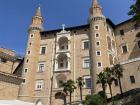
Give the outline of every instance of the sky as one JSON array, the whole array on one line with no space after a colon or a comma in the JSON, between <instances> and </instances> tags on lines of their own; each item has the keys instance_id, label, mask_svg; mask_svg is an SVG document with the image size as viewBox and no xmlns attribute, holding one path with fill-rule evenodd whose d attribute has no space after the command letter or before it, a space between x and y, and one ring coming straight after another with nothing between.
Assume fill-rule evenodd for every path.
<instances>
[{"instance_id":1,"label":"sky","mask_svg":"<svg viewBox=\"0 0 140 105\"><path fill-rule=\"evenodd\" d=\"M3 47L16 51L17 54L23 55L25 54L27 39L28 41L28 28L31 23L32 18L34 15L39 5L40 4L44 21L44 26L45 30L50 30L57 29L62 27L62 24L65 24L67 28L68 27L82 25L87 24L87 22L89 14L89 9L91 5L92 0L0 0L0 47ZM131 18L131 17L127 15L129 8L134 2L134 0L99 0L99 2L103 9L103 14L104 14L106 18L110 18L115 24L117 24Z\"/></svg>"}]
</instances>

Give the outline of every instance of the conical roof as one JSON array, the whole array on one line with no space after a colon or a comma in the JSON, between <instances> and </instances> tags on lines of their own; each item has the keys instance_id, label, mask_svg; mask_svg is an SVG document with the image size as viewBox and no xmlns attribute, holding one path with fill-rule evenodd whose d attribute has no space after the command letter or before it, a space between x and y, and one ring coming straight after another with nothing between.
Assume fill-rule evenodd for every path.
<instances>
[{"instance_id":1,"label":"conical roof","mask_svg":"<svg viewBox=\"0 0 140 105\"><path fill-rule=\"evenodd\" d=\"M35 16L39 16L42 17L41 13L41 9L40 6L39 6L36 12Z\"/></svg>"}]
</instances>

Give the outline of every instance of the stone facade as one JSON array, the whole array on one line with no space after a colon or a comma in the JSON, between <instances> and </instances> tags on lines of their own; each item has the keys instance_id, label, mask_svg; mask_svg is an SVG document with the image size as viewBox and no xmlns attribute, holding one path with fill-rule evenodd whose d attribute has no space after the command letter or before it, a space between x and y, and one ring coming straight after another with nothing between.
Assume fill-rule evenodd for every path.
<instances>
[{"instance_id":1,"label":"stone facade","mask_svg":"<svg viewBox=\"0 0 140 105\"><path fill-rule=\"evenodd\" d=\"M19 59L14 51L4 48L0 47L0 71L7 73L13 73L16 68L19 64L21 60L22 59Z\"/></svg>"},{"instance_id":2,"label":"stone facade","mask_svg":"<svg viewBox=\"0 0 140 105\"><path fill-rule=\"evenodd\" d=\"M24 64L22 76L26 81L24 85L23 83L20 90L18 99L26 101L34 102L38 102L38 101L44 105L59 105L63 104L63 96L62 89L59 82L64 81L71 79L75 81L78 77L82 76L85 80L86 84L83 89L83 98L88 94L97 92L101 90L101 86L96 84L96 74L103 70L103 68L112 66L113 64L120 63L124 66L124 76L122 79L122 83L123 91L127 91L131 89L138 88L140 87L139 78L138 72L140 67L139 63L140 57L139 52L140 48L139 38L138 33L140 32L139 28L135 29L136 22L129 20L118 25L114 25L110 20L105 18L105 17L102 13L102 9L97 0L94 0L92 6L90 10L90 24L74 27L66 28L59 29L57 30L43 31L43 24L40 7L38 9L34 17L31 25L29 29L29 37L27 45L27 49ZM72 95L72 101L80 101L80 96L79 89L77 88ZM113 95L119 94L119 86L113 82ZM93 89L90 83L93 80L92 84L94 88ZM69 98L67 98L67 102L69 102ZM128 45L125 47L122 45ZM106 93L109 93L108 89Z\"/></svg>"},{"instance_id":3,"label":"stone facade","mask_svg":"<svg viewBox=\"0 0 140 105\"><path fill-rule=\"evenodd\" d=\"M15 52L11 50L4 48L1 47L0 50L0 98L1 100L4 99L6 100L17 99L19 91L20 84L23 80L17 76L16 75L14 72L15 72L15 70L21 61L22 60L17 57Z\"/></svg>"},{"instance_id":4,"label":"stone facade","mask_svg":"<svg viewBox=\"0 0 140 105\"><path fill-rule=\"evenodd\" d=\"M0 70L0 100L11 100L19 98L18 97L20 85L23 81L24 80L20 78L13 74L9 73L1 72Z\"/></svg>"},{"instance_id":5,"label":"stone facade","mask_svg":"<svg viewBox=\"0 0 140 105\"><path fill-rule=\"evenodd\" d=\"M26 53L24 60L22 72L22 78L25 79L25 82L21 84L18 95L18 99L20 100L32 102L38 102L43 105L63 105L63 95L61 86L59 81L65 81L71 79L75 81L78 77L82 76L86 84L83 88L83 97L89 94L97 92L101 90L101 85L96 85L96 75L100 72L106 67L110 67L114 64L119 63L123 65L124 69L122 81L122 85L123 91L127 91L136 88L140 87L139 79L140 81L139 71L140 73L140 26L136 22L131 19L121 23L122 24L115 25L108 19L103 15L102 11L102 7L99 5L97 0L93 0L93 3L90 9L89 24L85 25L67 28L64 28L56 30L44 31L43 26L43 20L40 7L38 8L36 13L32 20L32 23L28 30L29 34ZM80 101L80 96L79 89L77 88L72 95L72 101ZM119 88L117 80L116 83L113 83L113 95L120 93ZM108 89L107 92L108 96L110 95ZM69 96L66 101L69 102Z\"/></svg>"}]
</instances>

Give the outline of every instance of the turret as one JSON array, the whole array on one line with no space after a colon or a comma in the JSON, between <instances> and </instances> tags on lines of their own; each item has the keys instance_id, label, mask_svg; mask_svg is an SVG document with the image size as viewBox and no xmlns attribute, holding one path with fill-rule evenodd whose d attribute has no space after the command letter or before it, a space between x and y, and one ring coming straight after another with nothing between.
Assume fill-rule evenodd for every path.
<instances>
[{"instance_id":1,"label":"turret","mask_svg":"<svg viewBox=\"0 0 140 105\"><path fill-rule=\"evenodd\" d=\"M26 54L24 60L23 70L22 77L23 78L25 79L25 83L22 84L19 94L19 99L22 100L27 101L31 100L34 95L35 80L37 79L35 78L36 72L36 65L38 65L39 56L40 48L40 39L41 41L40 33L43 29L43 19L41 13L41 9L39 6L36 12L34 17L33 15L31 26L30 24L30 26L28 31L29 33L28 41L26 50Z\"/></svg>"},{"instance_id":2,"label":"turret","mask_svg":"<svg viewBox=\"0 0 140 105\"><path fill-rule=\"evenodd\" d=\"M105 23L106 25L106 20L103 14L102 13L102 7L99 5L98 0L93 0L92 5L90 9L90 33L89 37L90 41L90 50L89 54L90 53L91 64L91 68L90 72L91 70L92 86L92 92L93 94L99 91L100 90L96 83L97 82L97 78L96 75L104 68L106 64L104 63L106 58L107 61L106 55L107 57L106 50L105 52L106 48L107 50L106 45L107 47L106 42L107 44L106 39L106 28Z\"/></svg>"},{"instance_id":3,"label":"turret","mask_svg":"<svg viewBox=\"0 0 140 105\"><path fill-rule=\"evenodd\" d=\"M105 18L103 15L102 11L102 7L99 5L98 0L93 0L92 5L90 9L90 20L92 20L93 18L102 17L100 18Z\"/></svg>"},{"instance_id":4,"label":"turret","mask_svg":"<svg viewBox=\"0 0 140 105\"><path fill-rule=\"evenodd\" d=\"M41 9L40 6L39 6L35 14L35 16L33 16L32 20L32 24L30 25L29 30L33 30L31 29L35 30L33 29L37 30L38 29L40 31L44 30L43 29L43 18L41 13Z\"/></svg>"}]
</instances>

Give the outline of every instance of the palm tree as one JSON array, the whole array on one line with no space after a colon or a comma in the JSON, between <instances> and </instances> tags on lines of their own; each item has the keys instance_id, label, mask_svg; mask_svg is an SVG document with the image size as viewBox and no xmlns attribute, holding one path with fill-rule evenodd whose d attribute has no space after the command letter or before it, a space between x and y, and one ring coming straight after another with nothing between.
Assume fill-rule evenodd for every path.
<instances>
[{"instance_id":1,"label":"palm tree","mask_svg":"<svg viewBox=\"0 0 140 105\"><path fill-rule=\"evenodd\" d=\"M123 96L123 94L121 82L121 77L123 77L123 70L124 70L122 66L123 65L117 64L113 66L112 69L114 77L116 77L116 79L118 79L120 90L122 98Z\"/></svg>"},{"instance_id":2,"label":"palm tree","mask_svg":"<svg viewBox=\"0 0 140 105\"><path fill-rule=\"evenodd\" d=\"M63 87L63 91L65 95L64 100L64 105L66 105L67 101L66 103L66 98L68 94L68 87L67 82L60 81L61 86Z\"/></svg>"},{"instance_id":3,"label":"palm tree","mask_svg":"<svg viewBox=\"0 0 140 105\"><path fill-rule=\"evenodd\" d=\"M74 84L74 81L73 80L69 80L67 81L62 83L63 90L64 94L65 92L67 97L68 93L69 93L70 99L70 105L71 105L72 101L71 98L72 100L72 94L76 88Z\"/></svg>"},{"instance_id":4,"label":"palm tree","mask_svg":"<svg viewBox=\"0 0 140 105\"><path fill-rule=\"evenodd\" d=\"M76 82L80 90L80 95L81 101L82 103L82 87L83 87L85 83L83 77L78 77Z\"/></svg>"},{"instance_id":5,"label":"palm tree","mask_svg":"<svg viewBox=\"0 0 140 105\"><path fill-rule=\"evenodd\" d=\"M139 20L140 22L140 0L136 0L136 3L132 5L131 4L130 11L129 10L128 15L132 15L133 16L135 20Z\"/></svg>"},{"instance_id":6,"label":"palm tree","mask_svg":"<svg viewBox=\"0 0 140 105\"><path fill-rule=\"evenodd\" d=\"M108 67L107 66L104 70L105 74L106 74L107 84L108 84L111 96L111 101L112 99L113 105L114 105L114 102L112 98L113 94L112 96L112 84L115 79L112 75L112 70Z\"/></svg>"},{"instance_id":7,"label":"palm tree","mask_svg":"<svg viewBox=\"0 0 140 105\"><path fill-rule=\"evenodd\" d=\"M99 72L101 73L97 74L97 84L101 84L102 85L103 93L106 94L105 91L106 91L106 82L107 82L105 73L103 72ZM105 94L105 98L104 96L105 100L105 104L107 104L107 98Z\"/></svg>"}]
</instances>

